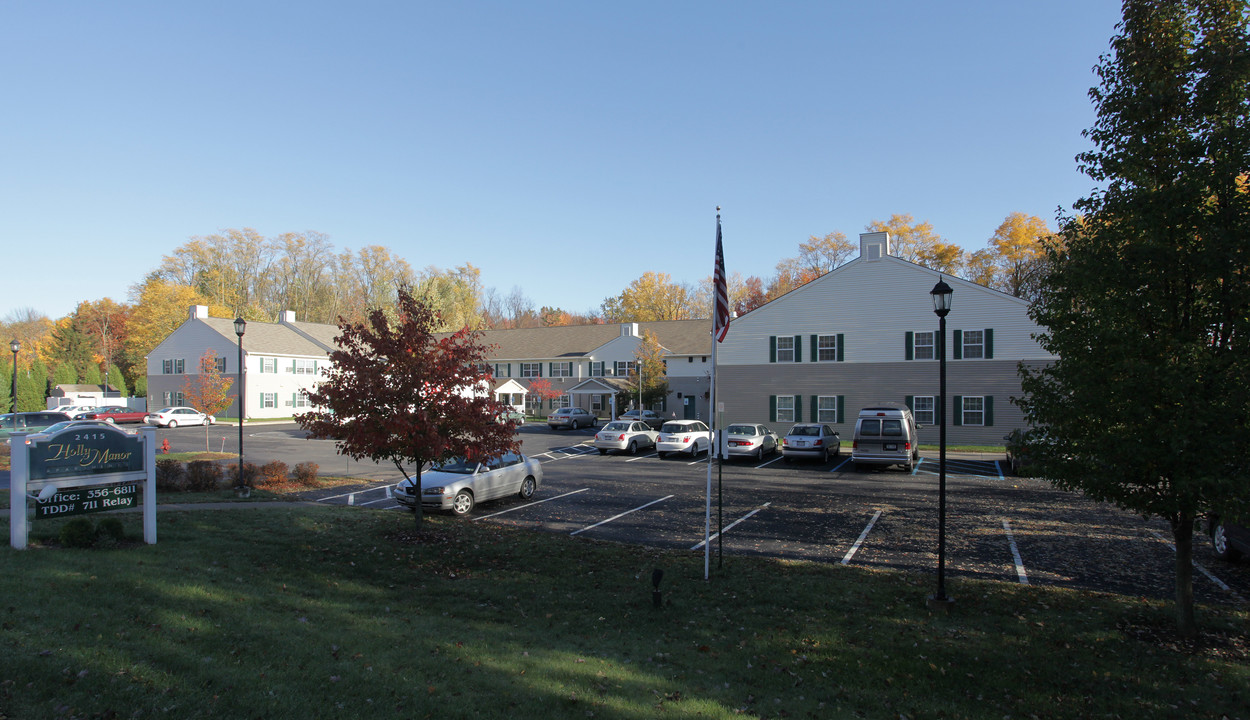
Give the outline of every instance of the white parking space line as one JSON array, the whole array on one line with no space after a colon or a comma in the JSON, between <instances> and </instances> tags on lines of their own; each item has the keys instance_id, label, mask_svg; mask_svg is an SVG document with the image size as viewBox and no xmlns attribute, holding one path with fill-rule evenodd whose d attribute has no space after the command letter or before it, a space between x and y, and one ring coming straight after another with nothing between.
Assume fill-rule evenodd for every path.
<instances>
[{"instance_id":1,"label":"white parking space line","mask_svg":"<svg viewBox=\"0 0 1250 720\"><path fill-rule=\"evenodd\" d=\"M355 504L354 496L374 492L385 491L389 494L389 490L393 486L390 484L364 490L360 490L319 498L316 501L321 502L343 498L349 498L348 504Z\"/></svg>"},{"instance_id":2,"label":"white parking space line","mask_svg":"<svg viewBox=\"0 0 1250 720\"><path fill-rule=\"evenodd\" d=\"M873 516L866 527L840 562L844 565L848 564L856 553L882 513L879 509Z\"/></svg>"},{"instance_id":3,"label":"white parking space line","mask_svg":"<svg viewBox=\"0 0 1250 720\"><path fill-rule=\"evenodd\" d=\"M711 534L708 540L709 542L717 539L722 534L728 531L740 523L748 519L757 513L771 505L771 501L753 510L729 525L724 527L721 531ZM704 546L704 541L701 541L690 548L692 551L700 549Z\"/></svg>"},{"instance_id":4,"label":"white parking space line","mask_svg":"<svg viewBox=\"0 0 1250 720\"><path fill-rule=\"evenodd\" d=\"M546 462L569 458L573 458L585 456L594 452L594 448L581 446L572 446L563 448L555 448L546 452L530 456L536 458L546 457L548 460L540 460L540 462Z\"/></svg>"},{"instance_id":5,"label":"white parking space line","mask_svg":"<svg viewBox=\"0 0 1250 720\"><path fill-rule=\"evenodd\" d=\"M775 453L773 459L770 460L755 467L755 469L760 469L768 466L779 461L783 460L783 456L779 453Z\"/></svg>"},{"instance_id":6,"label":"white parking space line","mask_svg":"<svg viewBox=\"0 0 1250 720\"><path fill-rule=\"evenodd\" d=\"M1029 581L1023 565L1021 557L1010 526L1009 520L1003 519L1003 527L1008 539L1009 545L1014 561L1016 570L1020 584L1028 585Z\"/></svg>"},{"instance_id":7,"label":"white parking space line","mask_svg":"<svg viewBox=\"0 0 1250 720\"><path fill-rule=\"evenodd\" d=\"M1194 568L1198 570L1221 589L1227 592L1239 602L1244 603L1247 601L1239 594L1197 562L1193 560L1192 564ZM1148 531L1174 551L1176 551L1175 545L1153 529Z\"/></svg>"},{"instance_id":8,"label":"white parking space line","mask_svg":"<svg viewBox=\"0 0 1250 720\"><path fill-rule=\"evenodd\" d=\"M671 498L675 496L671 494L662 498L650 502L589 526L577 530L570 533L571 536L576 535L582 532L593 529L650 506Z\"/></svg>"},{"instance_id":9,"label":"white parking space line","mask_svg":"<svg viewBox=\"0 0 1250 720\"><path fill-rule=\"evenodd\" d=\"M657 457L658 453L653 452L647 455L638 456L626 461L627 462L634 462L639 460Z\"/></svg>"},{"instance_id":10,"label":"white parking space line","mask_svg":"<svg viewBox=\"0 0 1250 720\"><path fill-rule=\"evenodd\" d=\"M556 500L580 493L588 491L589 488L582 489L573 491L549 498L533 501L525 504L510 508L488 515L473 517L470 521L475 522L512 512L532 507L536 505Z\"/></svg>"}]
</instances>

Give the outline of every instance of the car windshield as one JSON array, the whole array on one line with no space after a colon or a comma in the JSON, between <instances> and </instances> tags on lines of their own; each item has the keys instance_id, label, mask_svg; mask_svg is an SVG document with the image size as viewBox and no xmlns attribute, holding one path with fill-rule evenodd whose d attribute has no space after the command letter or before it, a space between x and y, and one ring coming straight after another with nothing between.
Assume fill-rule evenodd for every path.
<instances>
[{"instance_id":1,"label":"car windshield","mask_svg":"<svg viewBox=\"0 0 1250 720\"><path fill-rule=\"evenodd\" d=\"M726 432L732 435L755 435L756 431L753 426L731 425Z\"/></svg>"},{"instance_id":2,"label":"car windshield","mask_svg":"<svg viewBox=\"0 0 1250 720\"><path fill-rule=\"evenodd\" d=\"M430 469L437 471L455 474L472 474L476 472L478 465L477 461L467 461L466 459L458 457L453 459L433 464Z\"/></svg>"},{"instance_id":3,"label":"car windshield","mask_svg":"<svg viewBox=\"0 0 1250 720\"><path fill-rule=\"evenodd\" d=\"M629 430L631 428L631 424L627 422L614 422L607 424L604 428L605 431L616 432Z\"/></svg>"},{"instance_id":4,"label":"car windshield","mask_svg":"<svg viewBox=\"0 0 1250 720\"><path fill-rule=\"evenodd\" d=\"M662 426L661 431L667 433L680 433L693 432L694 430L693 426L679 423L667 423Z\"/></svg>"}]
</instances>

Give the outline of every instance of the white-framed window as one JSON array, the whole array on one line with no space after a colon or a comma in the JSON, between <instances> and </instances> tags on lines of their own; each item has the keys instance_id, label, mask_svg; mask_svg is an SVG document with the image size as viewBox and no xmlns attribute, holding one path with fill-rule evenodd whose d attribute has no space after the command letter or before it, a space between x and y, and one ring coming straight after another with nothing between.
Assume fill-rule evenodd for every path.
<instances>
[{"instance_id":1,"label":"white-framed window","mask_svg":"<svg viewBox=\"0 0 1250 720\"><path fill-rule=\"evenodd\" d=\"M913 357L917 360L931 360L936 358L935 341L935 333L931 331L914 332Z\"/></svg>"},{"instance_id":2,"label":"white-framed window","mask_svg":"<svg viewBox=\"0 0 1250 720\"><path fill-rule=\"evenodd\" d=\"M293 369L294 374L315 374L316 370L315 360L299 359L294 360Z\"/></svg>"},{"instance_id":3,"label":"white-framed window","mask_svg":"<svg viewBox=\"0 0 1250 720\"><path fill-rule=\"evenodd\" d=\"M603 395L591 395L591 407L590 409L592 413L597 415L603 411Z\"/></svg>"},{"instance_id":4,"label":"white-framed window","mask_svg":"<svg viewBox=\"0 0 1250 720\"><path fill-rule=\"evenodd\" d=\"M915 396L913 399L913 409L915 422L920 425L933 425L937 424L935 412L935 400L934 396Z\"/></svg>"},{"instance_id":5,"label":"white-framed window","mask_svg":"<svg viewBox=\"0 0 1250 720\"><path fill-rule=\"evenodd\" d=\"M980 330L962 330L962 357L965 359L980 359L985 357L984 331Z\"/></svg>"},{"instance_id":6,"label":"white-framed window","mask_svg":"<svg viewBox=\"0 0 1250 720\"><path fill-rule=\"evenodd\" d=\"M776 422L787 422L792 423L797 421L795 405L795 396L776 396Z\"/></svg>"},{"instance_id":7,"label":"white-framed window","mask_svg":"<svg viewBox=\"0 0 1250 720\"><path fill-rule=\"evenodd\" d=\"M525 397L525 407L528 414L537 415L542 408L542 399L538 396L534 394L527 394Z\"/></svg>"},{"instance_id":8,"label":"white-framed window","mask_svg":"<svg viewBox=\"0 0 1250 720\"><path fill-rule=\"evenodd\" d=\"M223 355L223 357L214 357L214 364L216 372L224 374L226 371L226 359Z\"/></svg>"},{"instance_id":9,"label":"white-framed window","mask_svg":"<svg viewBox=\"0 0 1250 720\"><path fill-rule=\"evenodd\" d=\"M559 397L551 399L551 408L556 409L568 407L571 405L569 395L563 395Z\"/></svg>"},{"instance_id":10,"label":"white-framed window","mask_svg":"<svg viewBox=\"0 0 1250 720\"><path fill-rule=\"evenodd\" d=\"M962 424L966 426L981 426L985 425L985 400L984 396L962 396Z\"/></svg>"},{"instance_id":11,"label":"white-framed window","mask_svg":"<svg viewBox=\"0 0 1250 720\"><path fill-rule=\"evenodd\" d=\"M627 377L634 372L636 363L633 361L616 361L614 367L616 376L621 377Z\"/></svg>"},{"instance_id":12,"label":"white-framed window","mask_svg":"<svg viewBox=\"0 0 1250 720\"><path fill-rule=\"evenodd\" d=\"M260 357L260 373L278 373L278 362L277 358Z\"/></svg>"},{"instance_id":13,"label":"white-framed window","mask_svg":"<svg viewBox=\"0 0 1250 720\"><path fill-rule=\"evenodd\" d=\"M183 392L163 392L164 406L180 406L185 405L184 396Z\"/></svg>"},{"instance_id":14,"label":"white-framed window","mask_svg":"<svg viewBox=\"0 0 1250 720\"><path fill-rule=\"evenodd\" d=\"M833 362L837 360L837 335L819 335L817 338L817 361L822 362Z\"/></svg>"},{"instance_id":15,"label":"white-framed window","mask_svg":"<svg viewBox=\"0 0 1250 720\"><path fill-rule=\"evenodd\" d=\"M590 377L600 377L604 376L604 367L605 363L602 361L593 361L589 363L589 371Z\"/></svg>"},{"instance_id":16,"label":"white-framed window","mask_svg":"<svg viewBox=\"0 0 1250 720\"><path fill-rule=\"evenodd\" d=\"M261 402L260 404L261 408L277 408L277 393L261 393Z\"/></svg>"},{"instance_id":17,"label":"white-framed window","mask_svg":"<svg viewBox=\"0 0 1250 720\"><path fill-rule=\"evenodd\" d=\"M293 397L292 407L299 409L311 407L308 395L304 392L300 391L295 393Z\"/></svg>"},{"instance_id":18,"label":"white-framed window","mask_svg":"<svg viewBox=\"0 0 1250 720\"><path fill-rule=\"evenodd\" d=\"M181 374L185 373L185 359L167 359L162 361L162 374Z\"/></svg>"},{"instance_id":19,"label":"white-framed window","mask_svg":"<svg viewBox=\"0 0 1250 720\"><path fill-rule=\"evenodd\" d=\"M550 377L556 378L559 377L572 377L572 362L554 362L550 364Z\"/></svg>"},{"instance_id":20,"label":"white-framed window","mask_svg":"<svg viewBox=\"0 0 1250 720\"><path fill-rule=\"evenodd\" d=\"M819 396L817 399L817 422L824 423L837 423L837 396Z\"/></svg>"},{"instance_id":21,"label":"white-framed window","mask_svg":"<svg viewBox=\"0 0 1250 720\"><path fill-rule=\"evenodd\" d=\"M542 363L533 362L535 363L521 363L521 373L520 377L525 378L531 378L542 377Z\"/></svg>"},{"instance_id":22,"label":"white-framed window","mask_svg":"<svg viewBox=\"0 0 1250 720\"><path fill-rule=\"evenodd\" d=\"M785 362L791 363L796 361L795 352L795 338L792 336L778 336L776 339L776 362L780 363Z\"/></svg>"}]
</instances>

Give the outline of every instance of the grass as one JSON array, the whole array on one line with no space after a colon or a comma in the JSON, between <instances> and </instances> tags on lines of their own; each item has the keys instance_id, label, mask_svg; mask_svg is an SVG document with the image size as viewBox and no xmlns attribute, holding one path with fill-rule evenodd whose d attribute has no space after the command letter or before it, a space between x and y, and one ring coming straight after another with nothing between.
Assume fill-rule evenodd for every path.
<instances>
[{"instance_id":1,"label":"grass","mask_svg":"<svg viewBox=\"0 0 1250 720\"><path fill-rule=\"evenodd\" d=\"M956 605L949 615L925 610L932 577L819 564L732 557L705 583L701 554L607 544L435 515L418 534L407 514L342 507L289 507L161 513L157 546L136 544L80 550L55 547L60 521L35 522L31 550L1 552L0 718L238 717L511 718L1077 718L1250 717L1250 666L1247 610L1203 607L1204 643L1194 647L1171 641L1172 606L1136 598L999 583L947 581ZM653 607L651 576L661 568L662 608ZM141 538L139 517L126 515L128 538Z\"/></svg>"}]
</instances>

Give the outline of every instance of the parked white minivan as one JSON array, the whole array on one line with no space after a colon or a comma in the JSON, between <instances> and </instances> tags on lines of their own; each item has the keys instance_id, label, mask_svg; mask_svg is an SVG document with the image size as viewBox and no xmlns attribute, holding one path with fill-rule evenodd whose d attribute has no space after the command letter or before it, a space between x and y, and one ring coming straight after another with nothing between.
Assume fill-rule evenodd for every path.
<instances>
[{"instance_id":1,"label":"parked white minivan","mask_svg":"<svg viewBox=\"0 0 1250 720\"><path fill-rule=\"evenodd\" d=\"M911 410L907 405L900 403L882 403L861 409L856 422L852 450L852 461L857 471L863 471L872 466L902 465L906 471L911 471L919 460L917 433L918 428Z\"/></svg>"}]
</instances>

